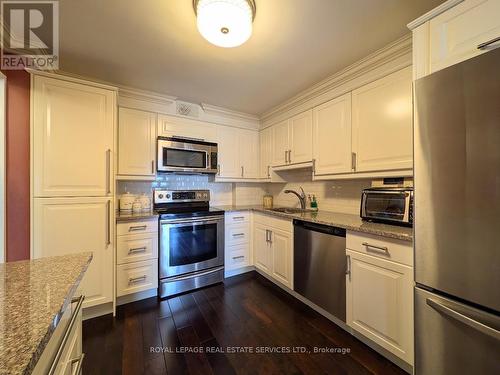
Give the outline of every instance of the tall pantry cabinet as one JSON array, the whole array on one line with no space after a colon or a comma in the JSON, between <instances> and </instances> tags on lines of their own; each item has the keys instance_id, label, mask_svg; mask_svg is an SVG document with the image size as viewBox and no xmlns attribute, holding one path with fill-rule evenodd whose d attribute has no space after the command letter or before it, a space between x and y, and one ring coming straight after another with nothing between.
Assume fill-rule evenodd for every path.
<instances>
[{"instance_id":1,"label":"tall pantry cabinet","mask_svg":"<svg viewBox=\"0 0 500 375\"><path fill-rule=\"evenodd\" d=\"M81 293L85 295L84 308L113 302L114 205L114 187L116 100L116 90L112 87L55 75L33 73L32 79L32 258L63 255L84 252L93 252L93 259L80 285Z\"/></svg>"}]
</instances>

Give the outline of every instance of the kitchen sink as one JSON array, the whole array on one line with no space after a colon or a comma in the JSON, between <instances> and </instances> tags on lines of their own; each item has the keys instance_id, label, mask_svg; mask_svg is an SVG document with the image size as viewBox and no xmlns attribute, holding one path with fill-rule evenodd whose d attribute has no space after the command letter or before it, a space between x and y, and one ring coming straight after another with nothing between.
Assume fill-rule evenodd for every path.
<instances>
[{"instance_id":1,"label":"kitchen sink","mask_svg":"<svg viewBox=\"0 0 500 375\"><path fill-rule=\"evenodd\" d=\"M278 208L274 208L270 209L270 211L282 213L291 214L297 214L310 212L314 211L310 209L292 208L280 207Z\"/></svg>"}]
</instances>

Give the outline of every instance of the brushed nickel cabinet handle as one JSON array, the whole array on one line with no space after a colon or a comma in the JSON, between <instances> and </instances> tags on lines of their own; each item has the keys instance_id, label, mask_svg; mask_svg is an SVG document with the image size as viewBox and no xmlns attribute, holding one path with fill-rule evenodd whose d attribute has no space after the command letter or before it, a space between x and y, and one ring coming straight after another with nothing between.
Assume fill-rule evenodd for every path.
<instances>
[{"instance_id":1,"label":"brushed nickel cabinet handle","mask_svg":"<svg viewBox=\"0 0 500 375\"><path fill-rule=\"evenodd\" d=\"M141 281L145 281L147 277L147 275L143 275L138 277L133 278L129 278L129 284L135 283Z\"/></svg>"},{"instance_id":2,"label":"brushed nickel cabinet handle","mask_svg":"<svg viewBox=\"0 0 500 375\"><path fill-rule=\"evenodd\" d=\"M291 157L291 150L289 150L288 153L288 162L291 163L292 162Z\"/></svg>"},{"instance_id":3,"label":"brushed nickel cabinet handle","mask_svg":"<svg viewBox=\"0 0 500 375\"><path fill-rule=\"evenodd\" d=\"M490 45L500 41L500 36L498 37L497 37L485 42L478 45L477 48L478 49L483 50L481 49L486 49L486 47L490 46Z\"/></svg>"},{"instance_id":4,"label":"brushed nickel cabinet handle","mask_svg":"<svg viewBox=\"0 0 500 375\"><path fill-rule=\"evenodd\" d=\"M151 162L151 174L153 174L154 176L155 172L155 162L153 159Z\"/></svg>"},{"instance_id":5,"label":"brushed nickel cabinet handle","mask_svg":"<svg viewBox=\"0 0 500 375\"><path fill-rule=\"evenodd\" d=\"M244 220L244 217L242 216L235 216L234 218L233 216L233 221L239 221Z\"/></svg>"},{"instance_id":6,"label":"brushed nickel cabinet handle","mask_svg":"<svg viewBox=\"0 0 500 375\"><path fill-rule=\"evenodd\" d=\"M313 159L312 162L312 170L313 176L316 172L316 159Z\"/></svg>"},{"instance_id":7,"label":"brushed nickel cabinet handle","mask_svg":"<svg viewBox=\"0 0 500 375\"><path fill-rule=\"evenodd\" d=\"M129 249L128 254L132 254L142 252L146 252L147 248L147 247L143 246L145 247L135 248L133 248Z\"/></svg>"},{"instance_id":8,"label":"brushed nickel cabinet handle","mask_svg":"<svg viewBox=\"0 0 500 375\"><path fill-rule=\"evenodd\" d=\"M139 226L133 226L129 227L129 232L136 231L146 230L147 229L147 225L143 225Z\"/></svg>"},{"instance_id":9,"label":"brushed nickel cabinet handle","mask_svg":"<svg viewBox=\"0 0 500 375\"><path fill-rule=\"evenodd\" d=\"M232 257L233 260L245 258L245 256L235 256L237 257Z\"/></svg>"},{"instance_id":10,"label":"brushed nickel cabinet handle","mask_svg":"<svg viewBox=\"0 0 500 375\"><path fill-rule=\"evenodd\" d=\"M386 254L389 255L389 252L388 247L384 246L379 246L370 244L367 242L363 242L362 245L368 248L366 249L368 250L372 249L377 250Z\"/></svg>"},{"instance_id":11,"label":"brushed nickel cabinet handle","mask_svg":"<svg viewBox=\"0 0 500 375\"><path fill-rule=\"evenodd\" d=\"M351 157L351 168L354 172L356 170L357 158L357 154L354 152L352 152Z\"/></svg>"},{"instance_id":12,"label":"brushed nickel cabinet handle","mask_svg":"<svg viewBox=\"0 0 500 375\"><path fill-rule=\"evenodd\" d=\"M241 166L241 177L244 177L244 168L245 167Z\"/></svg>"},{"instance_id":13,"label":"brushed nickel cabinet handle","mask_svg":"<svg viewBox=\"0 0 500 375\"><path fill-rule=\"evenodd\" d=\"M217 164L217 175L220 176L220 164Z\"/></svg>"},{"instance_id":14,"label":"brushed nickel cabinet handle","mask_svg":"<svg viewBox=\"0 0 500 375\"><path fill-rule=\"evenodd\" d=\"M235 233L237 234L232 234L232 237L241 237L245 235L244 233Z\"/></svg>"},{"instance_id":15,"label":"brushed nickel cabinet handle","mask_svg":"<svg viewBox=\"0 0 500 375\"><path fill-rule=\"evenodd\" d=\"M273 234L272 230L269 230L269 242L271 245L273 241L272 240L272 234Z\"/></svg>"},{"instance_id":16,"label":"brushed nickel cabinet handle","mask_svg":"<svg viewBox=\"0 0 500 375\"><path fill-rule=\"evenodd\" d=\"M106 213L106 247L108 247L111 243L111 227L110 229L111 223L110 225L111 217L111 200L108 200L107 202Z\"/></svg>"},{"instance_id":17,"label":"brushed nickel cabinet handle","mask_svg":"<svg viewBox=\"0 0 500 375\"><path fill-rule=\"evenodd\" d=\"M347 261L346 268L346 272L345 272L348 277L349 275L349 281L351 278L351 259L350 255L346 255Z\"/></svg>"},{"instance_id":18,"label":"brushed nickel cabinet handle","mask_svg":"<svg viewBox=\"0 0 500 375\"><path fill-rule=\"evenodd\" d=\"M109 148L106 152L106 194L111 194L111 151Z\"/></svg>"},{"instance_id":19,"label":"brushed nickel cabinet handle","mask_svg":"<svg viewBox=\"0 0 500 375\"><path fill-rule=\"evenodd\" d=\"M267 168L267 177L270 178L270 165L268 165Z\"/></svg>"}]
</instances>

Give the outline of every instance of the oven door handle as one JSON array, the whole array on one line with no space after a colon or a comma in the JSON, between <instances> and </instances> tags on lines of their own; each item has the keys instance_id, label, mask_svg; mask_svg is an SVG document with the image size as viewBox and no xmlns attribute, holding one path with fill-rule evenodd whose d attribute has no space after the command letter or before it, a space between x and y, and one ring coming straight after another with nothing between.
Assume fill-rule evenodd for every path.
<instances>
[{"instance_id":1,"label":"oven door handle","mask_svg":"<svg viewBox=\"0 0 500 375\"><path fill-rule=\"evenodd\" d=\"M162 220L161 219L160 224L184 224L203 223L211 222L218 221L216 222L223 221L224 217L224 216L220 215L222 216L209 216L201 218L178 219L168 220Z\"/></svg>"}]
</instances>

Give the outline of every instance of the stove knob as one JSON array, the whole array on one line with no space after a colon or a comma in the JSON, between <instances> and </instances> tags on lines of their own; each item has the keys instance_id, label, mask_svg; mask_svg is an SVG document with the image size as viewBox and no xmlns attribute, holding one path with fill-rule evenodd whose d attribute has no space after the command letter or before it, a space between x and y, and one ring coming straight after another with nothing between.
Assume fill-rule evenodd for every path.
<instances>
[{"instance_id":1,"label":"stove knob","mask_svg":"<svg viewBox=\"0 0 500 375\"><path fill-rule=\"evenodd\" d=\"M159 194L158 197L159 199L163 199L164 195L163 194Z\"/></svg>"},{"instance_id":2,"label":"stove knob","mask_svg":"<svg viewBox=\"0 0 500 375\"><path fill-rule=\"evenodd\" d=\"M166 198L169 199L170 199L171 195L170 194L166 194Z\"/></svg>"},{"instance_id":3,"label":"stove knob","mask_svg":"<svg viewBox=\"0 0 500 375\"><path fill-rule=\"evenodd\" d=\"M205 199L208 198L208 194L206 193L204 193L203 196Z\"/></svg>"}]
</instances>

